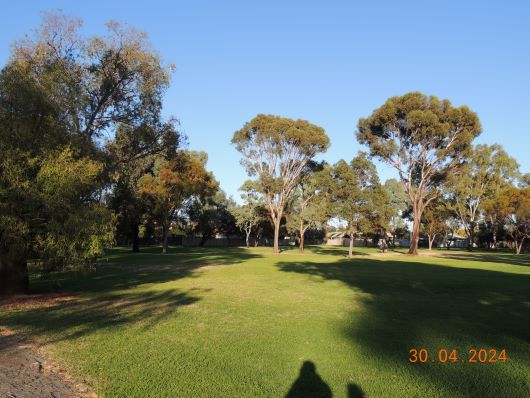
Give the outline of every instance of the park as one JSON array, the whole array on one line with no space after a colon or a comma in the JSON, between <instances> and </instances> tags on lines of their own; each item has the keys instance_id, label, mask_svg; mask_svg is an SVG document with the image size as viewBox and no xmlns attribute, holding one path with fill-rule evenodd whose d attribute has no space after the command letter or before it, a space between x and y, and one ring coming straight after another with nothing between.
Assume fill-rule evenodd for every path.
<instances>
[{"instance_id":1,"label":"park","mask_svg":"<svg viewBox=\"0 0 530 398\"><path fill-rule=\"evenodd\" d=\"M149 34L125 22L108 21L97 28L63 11L42 12L39 24L11 41L0 71L0 397L321 397L530 397L530 176L524 127L511 139L491 133L495 114L484 112L477 94L455 95L456 101L416 90L411 76L411 89L397 93L385 90L347 121L350 133L338 132L308 110L293 118L287 98L284 112L251 97L239 102L247 110L215 120L204 114L209 102L201 96L193 106L182 105L183 118L175 116L173 80L190 71L168 63ZM205 82L212 95L227 96ZM251 76L257 84L266 71ZM165 32L159 24L151 26L154 32ZM194 131L185 118L197 123Z\"/></svg>"},{"instance_id":2,"label":"park","mask_svg":"<svg viewBox=\"0 0 530 398\"><path fill-rule=\"evenodd\" d=\"M376 249L357 249L352 259L347 258L347 249L315 246L302 255L292 248L275 257L269 248L210 248L172 249L164 256L158 248L147 248L137 255L125 249L112 249L96 272L83 276L72 274L61 279L59 289L43 279L34 288L38 291L66 291L68 296L49 297L50 303L35 304L29 301L1 314L0 323L18 332L32 336L54 357L64 362L70 371L93 387L101 396L118 397L173 396L290 397L332 396L325 391L317 395L318 379L309 375L292 394L288 393L297 379L303 362L312 361L319 376L335 396L356 397L421 396L425 397L524 396L528 386L530 344L528 338L530 259L512 254L489 254L454 251L447 255L411 257L401 253L378 254ZM507 362L485 363L461 363L469 348L506 349ZM411 348L429 348L437 363L409 363ZM459 350L458 362L438 363L437 350L446 348Z\"/></svg>"}]
</instances>

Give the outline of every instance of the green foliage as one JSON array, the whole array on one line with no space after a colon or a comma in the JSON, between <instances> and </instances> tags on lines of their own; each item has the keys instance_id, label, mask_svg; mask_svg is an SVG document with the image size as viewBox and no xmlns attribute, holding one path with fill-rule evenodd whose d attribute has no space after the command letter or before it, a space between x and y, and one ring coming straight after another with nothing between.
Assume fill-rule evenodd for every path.
<instances>
[{"instance_id":1,"label":"green foliage","mask_svg":"<svg viewBox=\"0 0 530 398\"><path fill-rule=\"evenodd\" d=\"M396 179L392 178L385 181L384 186L389 196L389 200L387 204L390 217L388 220L388 230L394 237L407 229L407 226L404 219L405 213L408 208L408 204L409 200L402 183Z\"/></svg>"},{"instance_id":2,"label":"green foliage","mask_svg":"<svg viewBox=\"0 0 530 398\"><path fill-rule=\"evenodd\" d=\"M465 106L453 107L449 100L441 100L433 96L427 96L417 92L412 92L399 97L391 97L368 118L361 118L358 123L357 139L360 143L368 146L371 156L379 158L396 169L408 195L414 213L413 236L410 249L410 254L416 254L421 216L424 208L439 195L439 186L461 161L461 157L469 153L471 141L482 131L477 115Z\"/></svg>"},{"instance_id":3,"label":"green foliage","mask_svg":"<svg viewBox=\"0 0 530 398\"><path fill-rule=\"evenodd\" d=\"M241 206L236 207L233 211L235 218L237 226L244 230L248 228L251 229L261 220L261 215L259 210L262 206L260 204L246 203Z\"/></svg>"},{"instance_id":4,"label":"green foliage","mask_svg":"<svg viewBox=\"0 0 530 398\"><path fill-rule=\"evenodd\" d=\"M491 146L480 144L470 150L463 163L456 172L451 174L446 184L447 190L453 204L453 209L461 221L470 240L471 249L479 218L485 200L498 196L504 186L513 182L518 175L518 163L507 154L501 146L496 144Z\"/></svg>"},{"instance_id":5,"label":"green foliage","mask_svg":"<svg viewBox=\"0 0 530 398\"><path fill-rule=\"evenodd\" d=\"M93 192L101 185L101 176L103 164L87 158L75 159L71 149L67 148L60 152L52 154L43 162L34 182L42 208L40 213L48 215L45 228L35 234L35 249L38 256L45 263L60 267L80 265L90 261L103 254L103 249L114 243L114 218L111 212L91 197Z\"/></svg>"},{"instance_id":6,"label":"green foliage","mask_svg":"<svg viewBox=\"0 0 530 398\"><path fill-rule=\"evenodd\" d=\"M234 207L232 211L235 218L236 226L246 233L246 240L247 248L249 245L249 237L252 232L256 233L256 229L259 223L263 221L263 215L267 213L266 209L264 208L262 204L254 202L249 202L242 205L243 206Z\"/></svg>"},{"instance_id":7,"label":"green foliage","mask_svg":"<svg viewBox=\"0 0 530 398\"><path fill-rule=\"evenodd\" d=\"M0 73L0 291L27 290L27 260L31 258L49 267L64 267L90 262L112 241L114 220L109 211L103 208L102 197L109 181L108 159L98 140L104 133L111 133L120 123L131 126L158 125L162 94L169 83L169 71L161 65L158 57L150 48L144 33L110 23L108 36L88 38L79 35L80 20L68 18L61 14L45 14L43 25L34 33L15 43L11 57ZM21 275L17 281L12 275Z\"/></svg>"},{"instance_id":8,"label":"green foliage","mask_svg":"<svg viewBox=\"0 0 530 398\"><path fill-rule=\"evenodd\" d=\"M219 185L212 173L206 170L207 157L205 153L182 150L178 150L174 157L169 160L162 158L156 160L152 173L148 173L140 178L140 192L149 203L149 209L154 218L163 226L163 252L167 252L167 239L171 223L177 220L178 213L184 210L187 203L196 200L203 201L207 198L213 196Z\"/></svg>"},{"instance_id":9,"label":"green foliage","mask_svg":"<svg viewBox=\"0 0 530 398\"><path fill-rule=\"evenodd\" d=\"M237 206L231 198L227 198L223 190L217 190L213 196L202 198L196 197L186 206L184 218L184 228L191 234L201 234L201 239L200 246L203 246L208 239L214 237L218 234L228 236L236 232L236 221L233 210Z\"/></svg>"},{"instance_id":10,"label":"green foliage","mask_svg":"<svg viewBox=\"0 0 530 398\"><path fill-rule=\"evenodd\" d=\"M325 184L328 173L325 169L327 165L325 162L321 162L309 161L304 168L300 176L298 184L289 203L286 227L288 231L296 233L300 242L299 247L302 252L304 248L304 236L306 231L310 228L322 228L331 216L331 204L325 188Z\"/></svg>"},{"instance_id":11,"label":"green foliage","mask_svg":"<svg viewBox=\"0 0 530 398\"><path fill-rule=\"evenodd\" d=\"M103 248L112 245L114 241L114 217L92 194L101 186L103 164L89 158L75 156L71 148L67 147L61 150L52 151L38 159L40 167L35 177L21 180L23 170L10 168L6 171L2 193L6 194L7 200L1 207L0 227L3 244L8 244L10 239L21 246L28 245L28 254L35 258L48 269L82 265L103 254ZM23 206L17 206L10 201L16 197L25 201Z\"/></svg>"},{"instance_id":12,"label":"green foliage","mask_svg":"<svg viewBox=\"0 0 530 398\"><path fill-rule=\"evenodd\" d=\"M255 181L247 180L240 188L242 199L246 202L241 206L235 206L232 210L236 223L237 227L241 229L246 235L246 242L247 248L250 244L249 237L253 233L255 237L255 245L257 246L259 241L270 228L271 224L270 211L266 206L263 196L259 191L259 186Z\"/></svg>"},{"instance_id":13,"label":"green foliage","mask_svg":"<svg viewBox=\"0 0 530 398\"><path fill-rule=\"evenodd\" d=\"M422 232L427 235L429 243L429 250L431 250L436 237L447 231L448 228L447 221L450 216L451 211L446 202L442 201L440 198L431 202L424 210L422 217Z\"/></svg>"},{"instance_id":14,"label":"green foliage","mask_svg":"<svg viewBox=\"0 0 530 398\"><path fill-rule=\"evenodd\" d=\"M271 218L275 227L274 250L278 253L279 226L286 206L305 166L317 153L325 151L329 144L329 140L323 129L304 120L294 120L277 116L260 114L244 125L242 129L235 132L232 141L236 148L244 156L241 162L250 177L255 177L255 189L263 195L271 214Z\"/></svg>"},{"instance_id":15,"label":"green foliage","mask_svg":"<svg viewBox=\"0 0 530 398\"><path fill-rule=\"evenodd\" d=\"M516 254L522 254L526 240L530 238L530 188L517 188L512 186L508 186L502 190L499 196L500 202L508 205L504 208L505 216L505 229L515 244Z\"/></svg>"},{"instance_id":16,"label":"green foliage","mask_svg":"<svg viewBox=\"0 0 530 398\"><path fill-rule=\"evenodd\" d=\"M441 170L440 166L447 165L450 160L457 158L469 148L469 143L480 133L481 128L477 115L466 107L453 107L449 100L441 100L434 96L426 96L417 92L412 92L400 97L391 97L383 106L379 108L368 118L359 119L357 137L359 142L369 147L371 155L379 157L393 165L399 170L402 181L413 180L413 186L418 186L422 176L422 166L424 167L423 175L433 175ZM410 177L406 171L412 171Z\"/></svg>"},{"instance_id":17,"label":"green foliage","mask_svg":"<svg viewBox=\"0 0 530 398\"><path fill-rule=\"evenodd\" d=\"M111 178L111 192L107 199L107 204L117 215L118 222L117 227L118 235L127 237L129 241L133 243L133 250L138 251L139 247L138 241L141 227L145 233L145 223L151 222L148 206L140 191L140 180L143 175L152 171L157 157L168 159L174 157L178 146L182 138L181 134L176 130L174 119L166 123L161 123L157 126L143 125L136 127L125 125L120 125L117 130L114 139L107 144L106 148L110 166L109 171Z\"/></svg>"},{"instance_id":18,"label":"green foliage","mask_svg":"<svg viewBox=\"0 0 530 398\"><path fill-rule=\"evenodd\" d=\"M350 238L350 256L352 255L353 245L353 239L363 236L373 235L378 237L383 236L388 228L388 221L391 217L394 209L390 204L390 194L380 183L375 166L368 158L365 153L360 152L349 164L342 159L332 167L324 168L325 177L318 181L328 195L328 216L337 217L346 223L346 230Z\"/></svg>"},{"instance_id":19,"label":"green foliage","mask_svg":"<svg viewBox=\"0 0 530 398\"><path fill-rule=\"evenodd\" d=\"M268 158L264 157L264 161L277 159L279 161L290 158L294 160L300 159L299 163L308 160L317 153L325 151L329 144L329 140L323 129L304 120L294 120L277 116L260 114L249 122L245 124L243 128L235 132L232 142L240 152L247 156L243 163L251 175L259 174L262 166L252 163L257 154L264 154L268 149L271 153ZM279 168L281 163L273 164L269 162L267 166L275 166ZM284 172L293 172L293 170L287 170Z\"/></svg>"},{"instance_id":20,"label":"green foliage","mask_svg":"<svg viewBox=\"0 0 530 398\"><path fill-rule=\"evenodd\" d=\"M51 99L67 117L60 118L70 131L90 137L99 135L119 122L131 125L150 124L155 123L159 116L162 95L169 83L171 67L163 67L158 56L151 48L146 34L115 22L107 23L108 35L101 37L83 37L78 33L83 21L58 14L46 13L42 24L35 34L15 43L11 61L26 74L36 79L49 95Z\"/></svg>"},{"instance_id":21,"label":"green foliage","mask_svg":"<svg viewBox=\"0 0 530 398\"><path fill-rule=\"evenodd\" d=\"M389 196L380 183L375 166L362 152L348 164L343 159L336 163L330 171L329 180L327 185L333 207L333 214L347 222L347 229L351 236L370 233L376 230L380 231L385 228L386 221L381 216L385 214L385 205L389 200Z\"/></svg>"}]
</instances>

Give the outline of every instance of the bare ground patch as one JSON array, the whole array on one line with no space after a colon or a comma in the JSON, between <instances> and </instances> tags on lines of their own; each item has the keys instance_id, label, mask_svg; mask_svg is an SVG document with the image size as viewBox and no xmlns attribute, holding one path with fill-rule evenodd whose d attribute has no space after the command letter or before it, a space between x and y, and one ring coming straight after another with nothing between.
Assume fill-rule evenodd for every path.
<instances>
[{"instance_id":1,"label":"bare ground patch","mask_svg":"<svg viewBox=\"0 0 530 398\"><path fill-rule=\"evenodd\" d=\"M97 398L96 394L91 391L87 386L74 380L66 371L44 355L33 345L20 339L8 329L0 327L0 397L19 398L64 398L68 397L91 398Z\"/></svg>"},{"instance_id":2,"label":"bare ground patch","mask_svg":"<svg viewBox=\"0 0 530 398\"><path fill-rule=\"evenodd\" d=\"M0 309L4 310L21 309L28 309L42 307L47 307L56 305L71 301L76 299L76 295L64 293L62 294L37 294L15 295L0 299Z\"/></svg>"}]
</instances>

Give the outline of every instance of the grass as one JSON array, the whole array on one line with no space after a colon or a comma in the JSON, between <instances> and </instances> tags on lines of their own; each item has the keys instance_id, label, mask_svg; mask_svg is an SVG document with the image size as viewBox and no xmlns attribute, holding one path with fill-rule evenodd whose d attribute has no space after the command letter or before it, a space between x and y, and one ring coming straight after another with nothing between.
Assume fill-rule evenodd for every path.
<instances>
[{"instance_id":1,"label":"grass","mask_svg":"<svg viewBox=\"0 0 530 398\"><path fill-rule=\"evenodd\" d=\"M357 249L353 259L346 258L346 250L341 248L312 247L302 256L292 249L273 257L268 248L174 249L167 255L158 254L159 249L151 248L135 255L122 249L111 250L95 272L57 275L52 279L32 279L33 288L78 293L77 299L49 305L5 310L0 314L0 323L28 336L43 345L43 349L105 397L283 397L311 396L306 391L318 391L321 397L361 397L363 393L371 397L521 397L530 395L530 257L507 254L441 252L435 257L410 257L396 253L380 256L370 249ZM428 348L433 358L440 348L457 349L460 355L458 363L436 363L412 364L408 362L410 348ZM461 363L470 347L507 349L507 363Z\"/></svg>"}]
</instances>

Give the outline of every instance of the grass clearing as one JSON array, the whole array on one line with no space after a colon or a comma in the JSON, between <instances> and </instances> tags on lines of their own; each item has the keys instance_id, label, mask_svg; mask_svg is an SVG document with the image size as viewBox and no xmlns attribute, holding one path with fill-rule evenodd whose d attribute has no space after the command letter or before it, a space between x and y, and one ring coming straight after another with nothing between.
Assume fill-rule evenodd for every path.
<instances>
[{"instance_id":1,"label":"grass clearing","mask_svg":"<svg viewBox=\"0 0 530 398\"><path fill-rule=\"evenodd\" d=\"M371 397L415 396L420 397L516 397L530 395L530 257L509 254L452 252L436 252L436 256L411 257L397 253L379 256L371 249L357 249L354 259L348 259L344 248L310 247L303 256L293 249L273 257L270 248L174 249L167 255L159 254L159 248L149 248L136 255L122 249L111 250L96 272L64 274L51 280L33 279L32 285L41 290L53 289L78 294L76 300L58 301L51 305L3 309L0 315L0 323L28 336L43 345L43 349L105 397L255 397L304 396L304 388L320 389L322 396L355 397L364 393ZM427 348L434 357L440 348L457 349L460 356L458 363L409 364L410 348ZM505 349L509 360L505 363L461 363L471 347ZM309 365L302 367L307 360L316 366L316 374Z\"/></svg>"}]
</instances>

